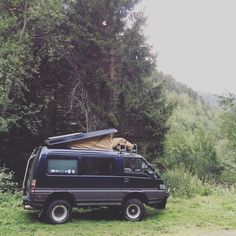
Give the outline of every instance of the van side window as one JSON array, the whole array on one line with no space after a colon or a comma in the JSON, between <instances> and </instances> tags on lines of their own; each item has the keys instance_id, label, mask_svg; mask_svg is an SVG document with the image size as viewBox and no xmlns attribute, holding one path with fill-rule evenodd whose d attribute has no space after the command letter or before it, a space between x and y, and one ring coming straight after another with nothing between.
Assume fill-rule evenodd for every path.
<instances>
[{"instance_id":1,"label":"van side window","mask_svg":"<svg viewBox=\"0 0 236 236\"><path fill-rule=\"evenodd\" d=\"M85 157L87 158L82 158L81 165L81 174L84 175L115 175L115 166L114 159L110 158L106 158L90 157Z\"/></svg>"},{"instance_id":2,"label":"van side window","mask_svg":"<svg viewBox=\"0 0 236 236\"><path fill-rule=\"evenodd\" d=\"M124 173L129 174L145 174L145 171L149 169L149 168L146 162L141 158L124 158Z\"/></svg>"},{"instance_id":3,"label":"van side window","mask_svg":"<svg viewBox=\"0 0 236 236\"><path fill-rule=\"evenodd\" d=\"M53 159L48 159L48 161L47 170L48 174L53 174L73 175L78 173L78 163L76 159L67 159L51 158Z\"/></svg>"}]
</instances>

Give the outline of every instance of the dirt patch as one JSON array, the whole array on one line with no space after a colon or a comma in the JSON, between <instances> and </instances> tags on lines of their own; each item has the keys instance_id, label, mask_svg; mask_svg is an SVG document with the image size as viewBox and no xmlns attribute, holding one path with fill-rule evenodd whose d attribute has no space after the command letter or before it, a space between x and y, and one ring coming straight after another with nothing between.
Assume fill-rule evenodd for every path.
<instances>
[{"instance_id":1,"label":"dirt patch","mask_svg":"<svg viewBox=\"0 0 236 236\"><path fill-rule=\"evenodd\" d=\"M216 231L207 233L201 233L195 235L197 236L236 236L236 230L220 230Z\"/></svg>"},{"instance_id":2,"label":"dirt patch","mask_svg":"<svg viewBox=\"0 0 236 236\"><path fill-rule=\"evenodd\" d=\"M173 229L167 233L161 234L161 236L236 236L236 229L221 229L215 230L207 229L193 228L191 229L187 229L189 230L183 229L177 229L173 230Z\"/></svg>"}]
</instances>

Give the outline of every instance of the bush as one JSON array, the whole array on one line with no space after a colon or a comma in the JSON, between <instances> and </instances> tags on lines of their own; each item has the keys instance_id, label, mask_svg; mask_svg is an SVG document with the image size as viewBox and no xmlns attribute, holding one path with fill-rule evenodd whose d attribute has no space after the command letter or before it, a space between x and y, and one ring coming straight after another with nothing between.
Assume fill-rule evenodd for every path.
<instances>
[{"instance_id":1,"label":"bush","mask_svg":"<svg viewBox=\"0 0 236 236\"><path fill-rule=\"evenodd\" d=\"M4 167L0 167L0 193L5 193L10 192L8 193L13 193L17 191L17 185L14 181L14 176L13 172L8 170L8 169Z\"/></svg>"},{"instance_id":2,"label":"bush","mask_svg":"<svg viewBox=\"0 0 236 236\"><path fill-rule=\"evenodd\" d=\"M179 168L179 169L172 170L168 170L164 172L162 176L166 183L167 187L172 195L175 197L181 197L190 198L197 195L206 195L204 196L211 194L212 190L210 186L208 185L204 185L200 179L196 176L194 176L188 171L183 168Z\"/></svg>"},{"instance_id":3,"label":"bush","mask_svg":"<svg viewBox=\"0 0 236 236\"><path fill-rule=\"evenodd\" d=\"M220 177L220 183L221 183L227 186L229 189L234 188L236 187L236 175L235 170L226 170L224 171L223 171Z\"/></svg>"}]
</instances>

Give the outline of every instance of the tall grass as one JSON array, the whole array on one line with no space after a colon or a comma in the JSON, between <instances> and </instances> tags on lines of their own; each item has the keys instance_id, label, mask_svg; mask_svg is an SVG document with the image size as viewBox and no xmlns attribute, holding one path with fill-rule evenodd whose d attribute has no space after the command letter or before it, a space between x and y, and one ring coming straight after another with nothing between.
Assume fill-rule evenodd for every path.
<instances>
[{"instance_id":1,"label":"tall grass","mask_svg":"<svg viewBox=\"0 0 236 236\"><path fill-rule=\"evenodd\" d=\"M208 195L212 193L213 189L210 185L204 184L202 182L197 176L193 175L187 170L186 171L183 167L178 169L172 170L168 170L162 174L162 176L172 196L177 197L191 198L197 195Z\"/></svg>"}]
</instances>

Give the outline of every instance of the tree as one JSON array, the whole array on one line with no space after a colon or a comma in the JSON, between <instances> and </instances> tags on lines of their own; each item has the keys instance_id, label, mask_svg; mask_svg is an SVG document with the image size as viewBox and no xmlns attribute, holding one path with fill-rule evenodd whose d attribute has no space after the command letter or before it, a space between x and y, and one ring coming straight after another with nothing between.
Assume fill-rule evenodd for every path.
<instances>
[{"instance_id":1,"label":"tree","mask_svg":"<svg viewBox=\"0 0 236 236\"><path fill-rule=\"evenodd\" d=\"M166 135L165 150L162 160L166 167L172 169L179 169L183 168L199 178L203 181L208 181L212 179L216 180L220 175L223 170L222 163L219 157L219 153L217 149L218 141L218 130L216 126L215 111L206 104L199 98L194 98L188 90L185 92L177 90L167 89L167 96L169 102L175 105L173 112L168 121L170 126L170 129Z\"/></svg>"},{"instance_id":2,"label":"tree","mask_svg":"<svg viewBox=\"0 0 236 236\"><path fill-rule=\"evenodd\" d=\"M0 22L0 51L1 55L0 64L0 88L4 91L3 96L5 101L1 104L1 116L6 120L11 122L6 124L8 129L8 133L1 133L1 164L5 163L10 167L17 170L17 174L22 173L24 169L24 161L28 156L29 150L40 140L40 136L47 127L42 128L43 122L48 121L45 115L45 108L48 107L48 100L54 97L52 86L50 90L50 96L44 92L49 90L47 86L50 82L44 84L44 91L40 89L45 80L41 71L47 61L51 61L57 59L57 52L59 41L57 38L56 28L63 17L58 10L61 2L57 1L21 1L17 0L13 1L0 0L1 15Z\"/></svg>"},{"instance_id":3,"label":"tree","mask_svg":"<svg viewBox=\"0 0 236 236\"><path fill-rule=\"evenodd\" d=\"M222 131L226 136L227 137L229 146L233 149L236 150L236 95L235 95L231 93L225 96L221 96L220 98L221 104L222 109L223 107L222 122Z\"/></svg>"},{"instance_id":4,"label":"tree","mask_svg":"<svg viewBox=\"0 0 236 236\"><path fill-rule=\"evenodd\" d=\"M42 1L22 1L16 0L12 1L0 0L2 11L4 15L0 22L0 29L1 49L5 53L2 70L1 88L5 89L5 97L9 102L9 106L1 107L4 115L4 122L9 118L14 118L14 123L8 126L9 131L4 134L0 134L3 141L0 150L2 158L1 163L6 162L9 167L17 168L17 176L22 175L24 165L30 151L36 146L43 143L44 139L49 136L79 131L87 131L111 127L115 127L120 130L120 134L142 145L141 149L151 157L155 156L154 151L158 154L162 153L164 136L167 130L166 121L171 112L165 102L162 86L154 86L146 82L155 66L155 58L150 51L150 47L146 42L142 29L145 20L142 14L133 11L139 0L92 0L60 1L56 0ZM19 174L19 162L22 167Z\"/></svg>"},{"instance_id":5,"label":"tree","mask_svg":"<svg viewBox=\"0 0 236 236\"><path fill-rule=\"evenodd\" d=\"M25 4L19 1L11 1L11 2L2 0L0 3L0 16L1 14L0 23L0 69L0 90L1 94L0 101L0 108L1 122L0 129L7 132L8 124L13 122L19 117L15 114L8 111L14 107L13 102L14 98L20 100L22 97L22 93L27 89L24 83L27 78L30 78L30 73L31 69L30 64L32 58L29 52L29 47L28 45L29 41L27 35L24 34L24 10ZM21 21L18 19L22 19Z\"/></svg>"},{"instance_id":6,"label":"tree","mask_svg":"<svg viewBox=\"0 0 236 236\"><path fill-rule=\"evenodd\" d=\"M139 91L139 95L135 97L135 93L129 95L126 101L126 106L124 111L125 115L122 121L122 129L123 135L131 140L135 140L140 148L140 152L144 154L146 158L147 158L151 161L157 160L161 155L163 151L165 136L169 128L167 124L167 121L172 111L172 106L166 104L166 100L164 95L163 86L157 86L155 87L149 87L149 89Z\"/></svg>"},{"instance_id":7,"label":"tree","mask_svg":"<svg viewBox=\"0 0 236 236\"><path fill-rule=\"evenodd\" d=\"M229 189L231 185L235 186L236 172L236 117L236 95L231 93L225 95L220 97L220 103L223 110L221 116L221 133L223 141L220 147L220 151L222 152L222 156L224 156L223 162L224 164L224 170L221 177L219 181L227 184Z\"/></svg>"}]
</instances>

